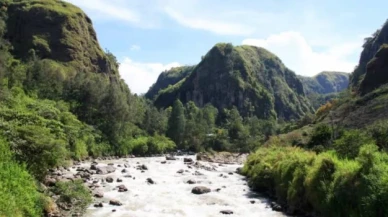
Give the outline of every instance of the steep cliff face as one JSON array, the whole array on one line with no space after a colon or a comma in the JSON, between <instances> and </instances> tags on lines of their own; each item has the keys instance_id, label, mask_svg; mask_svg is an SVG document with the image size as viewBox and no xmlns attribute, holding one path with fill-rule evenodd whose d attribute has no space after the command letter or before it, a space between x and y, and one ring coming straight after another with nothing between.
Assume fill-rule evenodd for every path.
<instances>
[{"instance_id":1,"label":"steep cliff face","mask_svg":"<svg viewBox=\"0 0 388 217\"><path fill-rule=\"evenodd\" d=\"M383 85L388 83L388 44L383 44L372 59L368 62L365 76L360 85L360 92L361 94L365 94L370 92L378 88Z\"/></svg>"},{"instance_id":2,"label":"steep cliff face","mask_svg":"<svg viewBox=\"0 0 388 217\"><path fill-rule=\"evenodd\" d=\"M340 92L348 87L349 83L349 74L344 72L325 71L320 73L313 77L310 77L298 76L301 80L303 84L305 92L307 95L314 94L328 94L333 93Z\"/></svg>"},{"instance_id":3,"label":"steep cliff face","mask_svg":"<svg viewBox=\"0 0 388 217\"><path fill-rule=\"evenodd\" d=\"M16 57L24 59L32 58L35 56L44 59L51 59L66 64L75 68L80 71L89 71L103 73L115 73L117 70L115 64L110 62L108 58L99 46L95 32L90 19L85 13L75 6L65 2L53 0L37 0L27 1L25 0L6 4L7 14L8 14L6 39L11 42L13 49L13 53Z\"/></svg>"},{"instance_id":4,"label":"steep cliff face","mask_svg":"<svg viewBox=\"0 0 388 217\"><path fill-rule=\"evenodd\" d=\"M234 46L230 44L221 43L216 45L207 53L203 59L193 70L189 76L170 86L160 91L155 101L155 105L162 107L166 107L172 105L173 101L178 98L183 102L193 101L199 106L203 106L208 103L220 109L236 106L242 115L256 115L261 118L265 118L276 117L288 120L300 118L307 112L312 110L310 105L305 97L303 85L294 73L285 67L279 58L265 49L251 46Z\"/></svg>"},{"instance_id":5,"label":"steep cliff face","mask_svg":"<svg viewBox=\"0 0 388 217\"><path fill-rule=\"evenodd\" d=\"M378 86L380 86L382 81L375 83L371 83L371 76L367 75L369 71L375 76L378 71L384 74L384 70L377 70L385 68L381 66L381 61L387 53L383 50L387 49L381 46L388 43L388 19L383 26L374 33L373 33L371 37L366 38L363 47L364 48L360 56L359 64L355 69L350 78L350 85L351 89L357 92L364 94L369 91ZM369 77L365 84L361 84L365 77ZM374 58L379 50L379 57ZM369 68L369 63L371 64Z\"/></svg>"},{"instance_id":6,"label":"steep cliff face","mask_svg":"<svg viewBox=\"0 0 388 217\"><path fill-rule=\"evenodd\" d=\"M154 99L157 95L159 91L169 87L169 85L174 85L183 79L190 75L190 74L195 67L196 66L183 66L179 67L175 67L165 71L160 74L155 84L153 84L145 95L146 97L150 99Z\"/></svg>"}]
</instances>

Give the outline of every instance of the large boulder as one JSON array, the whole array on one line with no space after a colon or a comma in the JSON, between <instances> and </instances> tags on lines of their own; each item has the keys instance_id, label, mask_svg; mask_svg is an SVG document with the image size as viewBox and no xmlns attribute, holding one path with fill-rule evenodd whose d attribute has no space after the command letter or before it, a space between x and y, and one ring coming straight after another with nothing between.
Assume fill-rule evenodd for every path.
<instances>
[{"instance_id":1,"label":"large boulder","mask_svg":"<svg viewBox=\"0 0 388 217\"><path fill-rule=\"evenodd\" d=\"M221 211L220 212L220 213L228 215L233 214L233 211L229 210L223 210Z\"/></svg>"},{"instance_id":2,"label":"large boulder","mask_svg":"<svg viewBox=\"0 0 388 217\"><path fill-rule=\"evenodd\" d=\"M156 184L156 182L150 178L146 178L148 179L146 180L148 184Z\"/></svg>"},{"instance_id":3,"label":"large boulder","mask_svg":"<svg viewBox=\"0 0 388 217\"><path fill-rule=\"evenodd\" d=\"M97 191L94 193L94 197L98 198L102 198L104 196L103 192L99 191Z\"/></svg>"},{"instance_id":4,"label":"large boulder","mask_svg":"<svg viewBox=\"0 0 388 217\"><path fill-rule=\"evenodd\" d=\"M121 206L122 204L120 201L112 199L113 200L110 200L109 204L112 205L117 206Z\"/></svg>"},{"instance_id":5,"label":"large boulder","mask_svg":"<svg viewBox=\"0 0 388 217\"><path fill-rule=\"evenodd\" d=\"M198 187L194 187L191 192L194 194L199 194L197 195L202 194L209 193L211 190L209 188L202 186L196 186Z\"/></svg>"},{"instance_id":6,"label":"large boulder","mask_svg":"<svg viewBox=\"0 0 388 217\"><path fill-rule=\"evenodd\" d=\"M111 166L106 166L102 167L98 167L97 170L97 174L102 174L102 175L111 173L115 172L116 168L115 170L115 167Z\"/></svg>"},{"instance_id":7,"label":"large boulder","mask_svg":"<svg viewBox=\"0 0 388 217\"><path fill-rule=\"evenodd\" d=\"M166 160L176 160L176 158L172 156L166 156Z\"/></svg>"},{"instance_id":8,"label":"large boulder","mask_svg":"<svg viewBox=\"0 0 388 217\"><path fill-rule=\"evenodd\" d=\"M184 163L193 163L194 162L192 158L184 158Z\"/></svg>"},{"instance_id":9,"label":"large boulder","mask_svg":"<svg viewBox=\"0 0 388 217\"><path fill-rule=\"evenodd\" d=\"M107 177L106 180L106 182L111 183L115 180L111 177Z\"/></svg>"},{"instance_id":10,"label":"large boulder","mask_svg":"<svg viewBox=\"0 0 388 217\"><path fill-rule=\"evenodd\" d=\"M117 191L120 192L124 192L128 191L127 187L124 185L120 185L118 186L117 186L119 190Z\"/></svg>"}]
</instances>

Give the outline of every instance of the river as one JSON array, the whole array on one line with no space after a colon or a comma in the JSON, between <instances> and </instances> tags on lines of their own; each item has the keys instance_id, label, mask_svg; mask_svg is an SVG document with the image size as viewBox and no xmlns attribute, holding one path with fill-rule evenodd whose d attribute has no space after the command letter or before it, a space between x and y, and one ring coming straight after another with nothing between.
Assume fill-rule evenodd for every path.
<instances>
[{"instance_id":1,"label":"river","mask_svg":"<svg viewBox=\"0 0 388 217\"><path fill-rule=\"evenodd\" d=\"M251 216L260 217L282 217L287 215L280 212L272 211L266 199L259 196L250 190L244 177L235 173L237 167L242 165L221 165L213 163L201 162L201 164L217 168L216 171L209 171L205 169L192 167L191 169L183 161L183 157L161 164L166 159L163 157L154 157L150 158L134 158L106 161L99 161L97 166L105 166L109 163L113 163L116 168L116 172L105 175L93 175L93 179L99 180L100 190L104 193L104 198L94 198L94 203L90 205L85 215L87 217L105 217L109 216L116 217L203 217L230 216L219 213L223 210L230 210L234 212L231 216L236 216L247 217ZM199 195L192 194L191 191L194 186L204 186L211 189L210 193ZM110 199L115 199L121 202L123 206L113 206L108 204ZM128 188L128 191L119 193L116 187L122 184ZM100 180L109 176L115 179L113 183L100 182ZM145 164L148 169L143 172L135 167ZM94 204L101 202L105 205L101 208L94 207ZM147 183L147 178L150 178L157 183L151 184ZM187 180L193 180L197 182L196 184L187 184ZM130 166L126 168L126 172L122 173L122 169L124 169L124 163ZM90 163L84 163L80 167L90 167ZM116 182L117 178L123 179L120 183ZM204 175L194 174L196 170ZM176 173L183 168L184 173ZM130 174L133 178L123 177ZM71 172L76 173L75 168ZM190 158L195 159L192 155Z\"/></svg>"}]
</instances>

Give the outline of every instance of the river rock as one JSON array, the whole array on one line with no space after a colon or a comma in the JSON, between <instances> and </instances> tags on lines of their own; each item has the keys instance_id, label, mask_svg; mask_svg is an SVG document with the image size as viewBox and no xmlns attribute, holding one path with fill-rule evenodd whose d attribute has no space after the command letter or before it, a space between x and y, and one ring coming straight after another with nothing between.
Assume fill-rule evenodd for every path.
<instances>
[{"instance_id":1,"label":"river rock","mask_svg":"<svg viewBox=\"0 0 388 217\"><path fill-rule=\"evenodd\" d=\"M148 179L146 180L148 184L156 184L155 181L150 178L146 178Z\"/></svg>"},{"instance_id":2,"label":"river rock","mask_svg":"<svg viewBox=\"0 0 388 217\"><path fill-rule=\"evenodd\" d=\"M251 204L255 204L255 201L253 200L250 201Z\"/></svg>"},{"instance_id":3,"label":"river rock","mask_svg":"<svg viewBox=\"0 0 388 217\"><path fill-rule=\"evenodd\" d=\"M181 174L185 171L182 169L181 169L176 172L180 174Z\"/></svg>"},{"instance_id":4,"label":"river rock","mask_svg":"<svg viewBox=\"0 0 388 217\"><path fill-rule=\"evenodd\" d=\"M98 198L102 198L104 196L103 192L99 191L97 191L94 193L94 197Z\"/></svg>"},{"instance_id":5,"label":"river rock","mask_svg":"<svg viewBox=\"0 0 388 217\"><path fill-rule=\"evenodd\" d=\"M128 171L126 169L122 169L121 172L122 173L126 173Z\"/></svg>"},{"instance_id":6,"label":"river rock","mask_svg":"<svg viewBox=\"0 0 388 217\"><path fill-rule=\"evenodd\" d=\"M111 183L115 180L111 177L107 177L105 180L107 181L105 182Z\"/></svg>"},{"instance_id":7,"label":"river rock","mask_svg":"<svg viewBox=\"0 0 388 217\"><path fill-rule=\"evenodd\" d=\"M102 175L111 173L115 172L116 168L115 170L115 167L111 166L107 166L103 167L98 167L97 170L97 174L102 174Z\"/></svg>"},{"instance_id":8,"label":"river rock","mask_svg":"<svg viewBox=\"0 0 388 217\"><path fill-rule=\"evenodd\" d=\"M230 172L227 174L232 175L233 175L233 172Z\"/></svg>"},{"instance_id":9,"label":"river rock","mask_svg":"<svg viewBox=\"0 0 388 217\"><path fill-rule=\"evenodd\" d=\"M118 192L124 192L128 191L127 187L124 185L119 185L118 188L119 188Z\"/></svg>"},{"instance_id":10,"label":"river rock","mask_svg":"<svg viewBox=\"0 0 388 217\"><path fill-rule=\"evenodd\" d=\"M198 187L194 187L191 192L194 194L202 194L209 193L211 190L209 188L202 186L196 186Z\"/></svg>"},{"instance_id":11,"label":"river rock","mask_svg":"<svg viewBox=\"0 0 388 217\"><path fill-rule=\"evenodd\" d=\"M198 171L195 171L195 173L193 175L199 176L204 175L204 174Z\"/></svg>"},{"instance_id":12,"label":"river rock","mask_svg":"<svg viewBox=\"0 0 388 217\"><path fill-rule=\"evenodd\" d=\"M130 167L129 164L125 163L124 166L125 168L129 168Z\"/></svg>"},{"instance_id":13,"label":"river rock","mask_svg":"<svg viewBox=\"0 0 388 217\"><path fill-rule=\"evenodd\" d=\"M103 207L103 203L99 202L101 203L95 204L94 203L94 207L98 208L102 208Z\"/></svg>"},{"instance_id":14,"label":"river rock","mask_svg":"<svg viewBox=\"0 0 388 217\"><path fill-rule=\"evenodd\" d=\"M148 167L145 165L143 163L140 167L141 170L148 170Z\"/></svg>"},{"instance_id":15,"label":"river rock","mask_svg":"<svg viewBox=\"0 0 388 217\"><path fill-rule=\"evenodd\" d=\"M185 183L190 184L196 184L196 181L194 180L189 180Z\"/></svg>"},{"instance_id":16,"label":"river rock","mask_svg":"<svg viewBox=\"0 0 388 217\"><path fill-rule=\"evenodd\" d=\"M122 182L123 180L119 178L117 178L116 182Z\"/></svg>"},{"instance_id":17,"label":"river rock","mask_svg":"<svg viewBox=\"0 0 388 217\"><path fill-rule=\"evenodd\" d=\"M56 179L50 177L46 177L45 181L44 179L44 184L50 187L55 186L55 185L57 181Z\"/></svg>"},{"instance_id":18,"label":"river rock","mask_svg":"<svg viewBox=\"0 0 388 217\"><path fill-rule=\"evenodd\" d=\"M132 178L132 176L128 174L128 175L123 176L126 178Z\"/></svg>"},{"instance_id":19,"label":"river rock","mask_svg":"<svg viewBox=\"0 0 388 217\"><path fill-rule=\"evenodd\" d=\"M109 204L112 205L117 206L121 206L122 204L120 201L112 199L112 200L109 201Z\"/></svg>"},{"instance_id":20,"label":"river rock","mask_svg":"<svg viewBox=\"0 0 388 217\"><path fill-rule=\"evenodd\" d=\"M113 163L108 163L108 166L113 166L115 164Z\"/></svg>"},{"instance_id":21,"label":"river rock","mask_svg":"<svg viewBox=\"0 0 388 217\"><path fill-rule=\"evenodd\" d=\"M176 158L172 156L166 156L166 160L176 160Z\"/></svg>"},{"instance_id":22,"label":"river rock","mask_svg":"<svg viewBox=\"0 0 388 217\"><path fill-rule=\"evenodd\" d=\"M166 161L161 161L161 164L166 164Z\"/></svg>"},{"instance_id":23,"label":"river rock","mask_svg":"<svg viewBox=\"0 0 388 217\"><path fill-rule=\"evenodd\" d=\"M97 166L94 164L93 163L90 167L90 170L97 170Z\"/></svg>"},{"instance_id":24,"label":"river rock","mask_svg":"<svg viewBox=\"0 0 388 217\"><path fill-rule=\"evenodd\" d=\"M228 215L233 214L233 211L229 210L223 210L221 211L220 212L220 213Z\"/></svg>"},{"instance_id":25,"label":"river rock","mask_svg":"<svg viewBox=\"0 0 388 217\"><path fill-rule=\"evenodd\" d=\"M271 202L270 207L273 209L271 210L278 211L282 211L282 207L278 204L275 202Z\"/></svg>"},{"instance_id":26,"label":"river rock","mask_svg":"<svg viewBox=\"0 0 388 217\"><path fill-rule=\"evenodd\" d=\"M193 159L191 158L184 158L184 163L193 163Z\"/></svg>"}]
</instances>

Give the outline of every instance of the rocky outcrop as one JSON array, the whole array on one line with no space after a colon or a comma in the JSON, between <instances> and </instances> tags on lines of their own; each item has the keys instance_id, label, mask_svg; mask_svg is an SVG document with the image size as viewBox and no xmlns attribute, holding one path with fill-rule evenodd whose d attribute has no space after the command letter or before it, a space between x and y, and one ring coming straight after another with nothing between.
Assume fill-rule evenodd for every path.
<instances>
[{"instance_id":1,"label":"rocky outcrop","mask_svg":"<svg viewBox=\"0 0 388 217\"><path fill-rule=\"evenodd\" d=\"M350 78L350 85L351 89L357 92L361 92L364 94L369 91L375 88L374 84L381 85L381 82L374 83L370 78L362 85L364 78L374 76L380 73L376 73L377 71L384 72L384 67L380 67L385 54L384 47L381 51L383 45L388 43L388 19L382 27L372 34L372 36L366 38L363 46L363 50L361 53L359 63L353 72ZM381 60L373 60L377 54L377 58L381 58ZM369 72L370 70L371 75L367 75ZM381 68L383 70L377 70ZM370 67L368 65L371 63ZM380 54L376 53L380 52Z\"/></svg>"},{"instance_id":2,"label":"rocky outcrop","mask_svg":"<svg viewBox=\"0 0 388 217\"><path fill-rule=\"evenodd\" d=\"M37 57L41 59L51 59L74 67L81 71L104 73L117 73L116 63L111 63L109 58L100 47L97 38L91 19L81 10L77 7L64 1L47 0L41 1L34 0L34 1L15 1L7 6L8 17L6 38L12 43L14 56L26 59Z\"/></svg>"},{"instance_id":3,"label":"rocky outcrop","mask_svg":"<svg viewBox=\"0 0 388 217\"><path fill-rule=\"evenodd\" d=\"M387 44L383 44L372 59L371 59L367 65L366 73L360 85L360 92L361 94L365 94L370 92L378 88L383 85L388 83L388 41Z\"/></svg>"}]
</instances>

